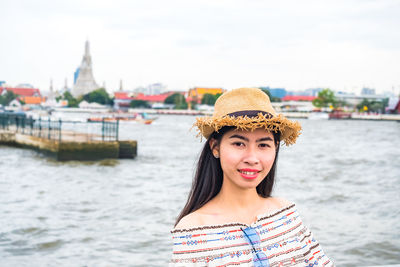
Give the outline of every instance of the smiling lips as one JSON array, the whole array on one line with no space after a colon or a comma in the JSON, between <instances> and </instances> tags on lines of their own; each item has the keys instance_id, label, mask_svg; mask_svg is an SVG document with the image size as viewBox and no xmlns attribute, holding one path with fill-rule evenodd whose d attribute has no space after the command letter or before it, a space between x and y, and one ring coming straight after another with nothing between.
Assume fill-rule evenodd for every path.
<instances>
[{"instance_id":1,"label":"smiling lips","mask_svg":"<svg viewBox=\"0 0 400 267\"><path fill-rule=\"evenodd\" d=\"M252 169L240 169L239 172L242 177L246 179L253 180L251 179L256 179L258 176L258 172L259 174L260 170Z\"/></svg>"}]
</instances>

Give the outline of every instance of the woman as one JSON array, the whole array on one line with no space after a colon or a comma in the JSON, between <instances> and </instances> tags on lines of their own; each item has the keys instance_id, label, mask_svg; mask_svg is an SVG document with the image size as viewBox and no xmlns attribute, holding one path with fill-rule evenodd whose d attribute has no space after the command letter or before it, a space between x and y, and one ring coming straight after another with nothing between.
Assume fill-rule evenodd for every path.
<instances>
[{"instance_id":1,"label":"woman","mask_svg":"<svg viewBox=\"0 0 400 267\"><path fill-rule=\"evenodd\" d=\"M213 116L198 118L195 125L207 140L199 159L196 173L187 203L178 218L172 234L174 247L170 266L315 266L334 266L324 253L308 228L303 225L294 204L284 199L272 197L271 193L273 188L279 147L281 140L287 145L294 144L301 130L300 124L289 120L275 112L266 94L257 88L240 88L225 93L216 102Z\"/></svg>"}]
</instances>

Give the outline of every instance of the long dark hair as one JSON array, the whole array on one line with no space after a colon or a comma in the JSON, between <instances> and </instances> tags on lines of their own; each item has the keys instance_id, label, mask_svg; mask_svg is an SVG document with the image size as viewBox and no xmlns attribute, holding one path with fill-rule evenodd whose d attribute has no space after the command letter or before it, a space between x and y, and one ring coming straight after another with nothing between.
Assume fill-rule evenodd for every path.
<instances>
[{"instance_id":1,"label":"long dark hair","mask_svg":"<svg viewBox=\"0 0 400 267\"><path fill-rule=\"evenodd\" d=\"M216 144L219 144L224 134L235 127L229 126L225 126L217 132L213 132L204 145L198 161L196 171L186 204L176 220L175 227L183 217L200 208L213 198L219 193L222 186L223 178L223 173L219 159L215 158L210 147L209 141L212 139L216 139ZM276 156L270 171L260 184L256 187L257 193L261 196L266 198L270 196L274 185L277 161L279 150L280 132L272 132L276 149Z\"/></svg>"}]
</instances>

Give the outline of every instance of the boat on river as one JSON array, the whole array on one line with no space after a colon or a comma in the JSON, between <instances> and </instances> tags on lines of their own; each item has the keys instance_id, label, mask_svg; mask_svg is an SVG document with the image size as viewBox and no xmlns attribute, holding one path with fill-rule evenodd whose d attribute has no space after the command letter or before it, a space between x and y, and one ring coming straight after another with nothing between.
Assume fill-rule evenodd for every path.
<instances>
[{"instance_id":1,"label":"boat on river","mask_svg":"<svg viewBox=\"0 0 400 267\"><path fill-rule=\"evenodd\" d=\"M351 112L346 112L342 110L334 110L333 112L329 113L329 119L351 119Z\"/></svg>"}]
</instances>

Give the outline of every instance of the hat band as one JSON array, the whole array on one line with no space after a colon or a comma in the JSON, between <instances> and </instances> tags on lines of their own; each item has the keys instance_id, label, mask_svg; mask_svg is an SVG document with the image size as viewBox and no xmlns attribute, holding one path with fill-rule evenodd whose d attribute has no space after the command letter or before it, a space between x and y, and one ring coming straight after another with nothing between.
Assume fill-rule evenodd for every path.
<instances>
[{"instance_id":1,"label":"hat band","mask_svg":"<svg viewBox=\"0 0 400 267\"><path fill-rule=\"evenodd\" d=\"M238 117L242 116L242 117L246 116L251 118L253 117L257 117L259 113L262 113L262 115L269 119L273 117L273 116L271 113L259 110L245 110L243 111L239 111L227 114L229 116Z\"/></svg>"}]
</instances>

